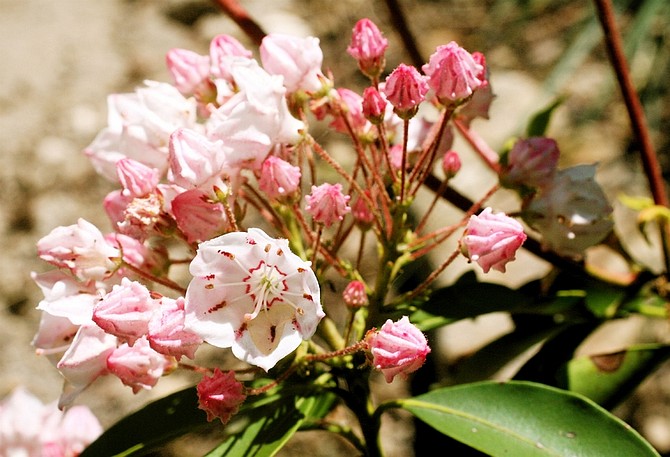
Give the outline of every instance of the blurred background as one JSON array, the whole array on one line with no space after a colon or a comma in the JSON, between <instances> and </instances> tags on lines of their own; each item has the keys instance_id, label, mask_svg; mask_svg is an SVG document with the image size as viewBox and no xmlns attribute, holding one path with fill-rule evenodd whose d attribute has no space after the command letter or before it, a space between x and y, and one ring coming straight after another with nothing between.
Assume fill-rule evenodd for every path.
<instances>
[{"instance_id":1,"label":"blurred background","mask_svg":"<svg viewBox=\"0 0 670 457\"><path fill-rule=\"evenodd\" d=\"M171 47L187 48L206 55L210 38L219 33L233 34L251 49L255 47L210 0L0 0L0 334L4 336L0 358L0 399L16 385L25 385L44 402L57 399L62 385L57 371L35 354L30 344L40 316L34 308L42 297L29 272L49 269L36 257L35 242L56 226L74 224L81 216L106 231L111 229L101 207L102 197L114 187L97 176L81 151L106 124L106 95L115 92L129 92L144 79L169 81L163 57ZM647 194L628 120L602 45L602 34L591 3L580 0L405 0L400 2L423 56L427 58L437 45L454 40L469 50L486 54L496 98L489 121L479 121L474 125L493 148L499 150L510 137L521 134L530 115L560 97L565 99L551 123L549 133L559 142L563 165L599 162L598 178L613 202L621 191L634 195ZM266 31L319 36L325 57L323 68L333 71L336 85L356 89L366 83L346 50L354 22L366 16L378 24L390 41L387 70L402 62L410 63L383 1L357 0L320 1L316 0L244 0L240 2ZM640 93L665 174L670 173L670 100L670 3L663 0L617 0L617 5L633 76ZM665 365L616 411L663 452L670 452L670 367ZM193 381L184 376L171 376L161 381L157 389L135 396L116 379L101 379L78 400L90 406L105 426L144 403ZM627 339L667 339L668 325L650 327L643 323L629 323L605 337L604 347L617 349ZM635 256L654 269L660 267L654 252L636 237L630 213L615 204L624 239L635 245ZM453 352L467 352L468 347L458 348L459 338L450 338Z\"/></svg>"}]
</instances>

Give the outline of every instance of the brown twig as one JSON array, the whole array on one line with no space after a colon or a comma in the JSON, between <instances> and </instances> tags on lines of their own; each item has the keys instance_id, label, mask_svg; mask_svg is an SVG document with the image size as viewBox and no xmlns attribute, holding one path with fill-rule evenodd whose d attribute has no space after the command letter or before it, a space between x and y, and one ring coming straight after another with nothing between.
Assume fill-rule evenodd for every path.
<instances>
[{"instance_id":1,"label":"brown twig","mask_svg":"<svg viewBox=\"0 0 670 457\"><path fill-rule=\"evenodd\" d=\"M393 24L402 41L405 48L414 66L419 69L426 62L419 49L415 38L410 29L404 14L397 0L386 0L386 4Z\"/></svg>"},{"instance_id":2,"label":"brown twig","mask_svg":"<svg viewBox=\"0 0 670 457\"><path fill-rule=\"evenodd\" d=\"M642 164L649 183L650 188L655 204L668 207L669 202L661 169L649 132L642 106L632 80L624 52L622 39L617 25L615 13L611 0L594 0L599 19L604 33L604 38L610 60L618 81L631 123L632 130L639 144ZM670 270L670 249L669 245L670 233L667 222L659 222L666 268L666 275Z\"/></svg>"},{"instance_id":3,"label":"brown twig","mask_svg":"<svg viewBox=\"0 0 670 457\"><path fill-rule=\"evenodd\" d=\"M260 45L262 40L266 33L262 28L248 13L239 3L237 0L213 0L242 30L256 45Z\"/></svg>"}]
</instances>

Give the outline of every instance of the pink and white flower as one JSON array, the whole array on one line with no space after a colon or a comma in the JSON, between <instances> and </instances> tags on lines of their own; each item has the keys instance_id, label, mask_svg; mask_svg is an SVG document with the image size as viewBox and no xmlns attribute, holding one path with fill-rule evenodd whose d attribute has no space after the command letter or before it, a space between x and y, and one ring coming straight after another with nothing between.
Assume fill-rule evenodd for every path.
<instances>
[{"instance_id":1,"label":"pink and white flower","mask_svg":"<svg viewBox=\"0 0 670 457\"><path fill-rule=\"evenodd\" d=\"M98 420L86 406L74 406L65 412L59 411L54 403L44 404L22 387L15 389L0 402L0 455L15 457L73 457L78 455L101 434L103 430Z\"/></svg>"},{"instance_id":2,"label":"pink and white flower","mask_svg":"<svg viewBox=\"0 0 670 457\"><path fill-rule=\"evenodd\" d=\"M99 377L108 374L107 365L107 357L116 349L118 341L116 337L107 333L96 325L91 322L79 328L70 346L56 366L65 379L63 389L58 404L61 409L71 404L77 396Z\"/></svg>"},{"instance_id":3,"label":"pink and white flower","mask_svg":"<svg viewBox=\"0 0 670 457\"><path fill-rule=\"evenodd\" d=\"M185 327L199 335L203 340L215 346L225 348L230 347L237 358L267 370L298 347L303 339L308 339L313 335L319 322L324 316L320 301L320 288L310 263L291 252L287 240L271 238L260 229L253 228L246 232L235 232L226 234L200 244L196 256L191 263L190 270L193 278L188 287L185 299Z\"/></svg>"},{"instance_id":4,"label":"pink and white flower","mask_svg":"<svg viewBox=\"0 0 670 457\"><path fill-rule=\"evenodd\" d=\"M196 101L191 98L186 98L173 86L169 84L147 81L144 86L139 88L133 93L113 94L108 97L108 126L100 132L84 152L88 156L97 172L111 181L117 180L116 162L125 157L131 158L163 173L167 168L167 147L170 134L176 129L182 127L193 128L196 120Z\"/></svg>"},{"instance_id":5,"label":"pink and white flower","mask_svg":"<svg viewBox=\"0 0 670 457\"><path fill-rule=\"evenodd\" d=\"M503 213L492 214L492 208L486 208L478 215L470 216L462 241L465 254L470 260L478 263L486 274L492 268L501 272L505 272L507 263L514 260L516 252L527 238L522 226L519 222Z\"/></svg>"},{"instance_id":6,"label":"pink and white flower","mask_svg":"<svg viewBox=\"0 0 670 457\"><path fill-rule=\"evenodd\" d=\"M235 60L231 66L231 74L239 91L212 113L207 123L207 134L210 139L221 140L232 152L228 157L230 167L250 166L257 169L274 146L280 144L292 144L300 140L300 131L304 128L304 124L290 114L285 97L286 90L283 85L283 77L270 75L253 60Z\"/></svg>"},{"instance_id":7,"label":"pink and white flower","mask_svg":"<svg viewBox=\"0 0 670 457\"><path fill-rule=\"evenodd\" d=\"M111 275L116 267L114 259L120 257L120 251L108 243L99 229L89 222L80 218L76 225L62 226L55 228L47 235L39 240L37 244L38 254L40 258L57 267L68 269L78 278L82 280L102 280Z\"/></svg>"},{"instance_id":8,"label":"pink and white flower","mask_svg":"<svg viewBox=\"0 0 670 457\"><path fill-rule=\"evenodd\" d=\"M427 356L431 351L424 334L410 322L407 316L403 316L399 321L395 322L388 319L379 331L371 330L365 338L373 358L372 363L373 367L381 371L388 383L392 382L397 374L406 379L408 374L418 370L424 363Z\"/></svg>"},{"instance_id":9,"label":"pink and white flower","mask_svg":"<svg viewBox=\"0 0 670 457\"><path fill-rule=\"evenodd\" d=\"M288 35L278 34L269 34L263 38L260 48L261 61L265 70L272 75L281 75L284 79L284 85L289 94L300 90L308 92L315 92L321 88L323 75L321 69L323 54L319 44L319 39L315 37L300 38Z\"/></svg>"}]
</instances>

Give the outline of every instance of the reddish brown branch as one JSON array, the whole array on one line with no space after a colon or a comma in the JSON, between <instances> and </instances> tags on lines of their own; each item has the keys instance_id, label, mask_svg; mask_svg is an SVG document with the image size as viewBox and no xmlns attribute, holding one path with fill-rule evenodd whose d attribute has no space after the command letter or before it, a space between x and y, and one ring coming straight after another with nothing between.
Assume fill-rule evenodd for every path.
<instances>
[{"instance_id":1,"label":"reddish brown branch","mask_svg":"<svg viewBox=\"0 0 670 457\"><path fill-rule=\"evenodd\" d=\"M262 40L266 33L262 28L248 13L239 3L237 0L213 0L243 31L256 45L260 45Z\"/></svg>"},{"instance_id":2,"label":"reddish brown branch","mask_svg":"<svg viewBox=\"0 0 670 457\"><path fill-rule=\"evenodd\" d=\"M651 193L656 204L667 207L669 203L660 165L649 132L642 106L632 80L623 49L623 42L618 28L614 11L611 0L594 0L604 34L605 42L610 60L618 81L631 123L632 130L639 144L642 164L649 183ZM661 233L666 265L666 273L670 271L670 250L668 246L669 234L667 223L661 223Z\"/></svg>"}]
</instances>

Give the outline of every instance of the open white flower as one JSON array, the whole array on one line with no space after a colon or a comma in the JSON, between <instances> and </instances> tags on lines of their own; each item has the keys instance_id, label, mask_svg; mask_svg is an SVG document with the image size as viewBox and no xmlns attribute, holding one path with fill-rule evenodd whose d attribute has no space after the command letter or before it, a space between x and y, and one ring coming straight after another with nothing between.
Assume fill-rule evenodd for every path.
<instances>
[{"instance_id":1,"label":"open white flower","mask_svg":"<svg viewBox=\"0 0 670 457\"><path fill-rule=\"evenodd\" d=\"M237 358L267 370L271 368L281 359L296 349L302 340L311 337L324 314L320 302L320 288L310 263L291 252L287 240L270 238L263 230L253 228L246 232L229 233L200 244L197 254L189 267L193 278L188 287L185 299L185 326L211 345L224 348L230 347Z\"/></svg>"}]
</instances>

